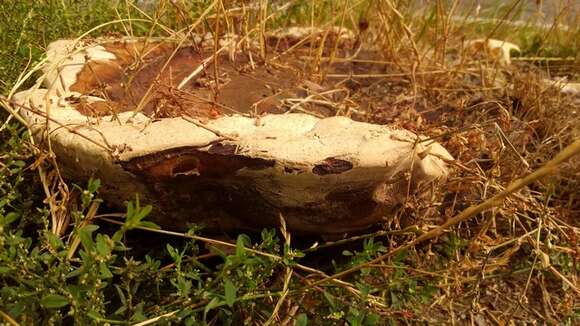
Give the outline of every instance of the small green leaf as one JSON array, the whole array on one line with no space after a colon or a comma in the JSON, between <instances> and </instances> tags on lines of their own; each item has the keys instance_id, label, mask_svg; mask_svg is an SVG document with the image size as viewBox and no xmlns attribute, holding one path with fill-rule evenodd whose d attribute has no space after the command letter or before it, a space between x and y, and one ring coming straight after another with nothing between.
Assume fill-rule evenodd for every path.
<instances>
[{"instance_id":1,"label":"small green leaf","mask_svg":"<svg viewBox=\"0 0 580 326\"><path fill-rule=\"evenodd\" d=\"M85 250L88 251L92 250L94 247L94 243L92 239L92 233L98 229L99 227L96 225L89 224L91 225L86 225L86 226L79 230L79 236L81 240L81 242Z\"/></svg>"},{"instance_id":2,"label":"small green leaf","mask_svg":"<svg viewBox=\"0 0 580 326\"><path fill-rule=\"evenodd\" d=\"M131 318L131 321L136 322L140 322L145 320L146 319L147 319L143 313L144 302L141 302L137 304L134 309L135 311Z\"/></svg>"},{"instance_id":3,"label":"small green leaf","mask_svg":"<svg viewBox=\"0 0 580 326\"><path fill-rule=\"evenodd\" d=\"M83 272L79 269L75 269L73 270L65 276L66 279L70 279L71 278L76 277L82 273Z\"/></svg>"},{"instance_id":4,"label":"small green leaf","mask_svg":"<svg viewBox=\"0 0 580 326\"><path fill-rule=\"evenodd\" d=\"M99 265L99 271L102 278L105 279L112 278L113 276L113 275L107 266L104 262L101 262Z\"/></svg>"},{"instance_id":5,"label":"small green leaf","mask_svg":"<svg viewBox=\"0 0 580 326\"><path fill-rule=\"evenodd\" d=\"M124 233L122 230L123 229L120 229L116 231L113 236L112 239L114 242L120 242L123 237Z\"/></svg>"},{"instance_id":6,"label":"small green leaf","mask_svg":"<svg viewBox=\"0 0 580 326\"><path fill-rule=\"evenodd\" d=\"M0 208L2 208L9 203L9 202L8 198L1 198L0 201Z\"/></svg>"},{"instance_id":7,"label":"small green leaf","mask_svg":"<svg viewBox=\"0 0 580 326\"><path fill-rule=\"evenodd\" d=\"M53 233L51 232L46 231L45 234L46 237L52 249L57 250L64 247L64 245L61 239Z\"/></svg>"},{"instance_id":8,"label":"small green leaf","mask_svg":"<svg viewBox=\"0 0 580 326\"><path fill-rule=\"evenodd\" d=\"M136 193L136 197L134 202L130 201L127 205L127 215L126 220L123 226L124 230L130 230L136 227L142 226L141 222L144 218L150 214L152 210L152 206L148 205L142 208L141 207L139 201L139 197ZM156 226L150 226L154 228ZM145 225L149 227L149 225Z\"/></svg>"},{"instance_id":9,"label":"small green leaf","mask_svg":"<svg viewBox=\"0 0 580 326\"><path fill-rule=\"evenodd\" d=\"M126 214L127 216L127 220L131 219L133 217L134 213L133 202L131 201L129 201L127 205L127 210ZM138 201L138 196L137 199Z\"/></svg>"},{"instance_id":10,"label":"small green leaf","mask_svg":"<svg viewBox=\"0 0 580 326\"><path fill-rule=\"evenodd\" d=\"M45 308L50 309L55 309L64 307L68 305L69 303L68 299L63 296L54 294L50 294L45 296L40 300L40 304Z\"/></svg>"},{"instance_id":11,"label":"small green leaf","mask_svg":"<svg viewBox=\"0 0 580 326\"><path fill-rule=\"evenodd\" d=\"M138 216L137 220L140 221L151 213L152 209L152 207L151 205L147 205L140 210L137 215Z\"/></svg>"},{"instance_id":12,"label":"small green leaf","mask_svg":"<svg viewBox=\"0 0 580 326\"><path fill-rule=\"evenodd\" d=\"M189 308L184 308L183 310L179 311L176 315L178 318L183 319L189 316L193 313L193 310Z\"/></svg>"},{"instance_id":13,"label":"small green leaf","mask_svg":"<svg viewBox=\"0 0 580 326\"><path fill-rule=\"evenodd\" d=\"M103 317L100 313L94 310L90 310L86 315L95 320L97 320L102 319Z\"/></svg>"},{"instance_id":14,"label":"small green leaf","mask_svg":"<svg viewBox=\"0 0 580 326\"><path fill-rule=\"evenodd\" d=\"M407 256L408 252L407 250L402 250L398 254L397 253L393 259L394 262L399 263L403 261Z\"/></svg>"},{"instance_id":15,"label":"small green leaf","mask_svg":"<svg viewBox=\"0 0 580 326\"><path fill-rule=\"evenodd\" d=\"M183 297L187 297L190 295L192 286L192 282L181 275L177 276L177 283L171 282L177 287L179 295Z\"/></svg>"},{"instance_id":16,"label":"small green leaf","mask_svg":"<svg viewBox=\"0 0 580 326\"><path fill-rule=\"evenodd\" d=\"M13 222L18 219L19 215L18 214L14 212L10 212L4 217L4 221L3 224L7 225Z\"/></svg>"},{"instance_id":17,"label":"small green leaf","mask_svg":"<svg viewBox=\"0 0 580 326\"><path fill-rule=\"evenodd\" d=\"M96 192L99 188L101 184L100 180L98 179L90 179L88 183L87 190L91 193L92 193Z\"/></svg>"},{"instance_id":18,"label":"small green leaf","mask_svg":"<svg viewBox=\"0 0 580 326\"><path fill-rule=\"evenodd\" d=\"M335 301L333 296L329 293L325 291L324 290L323 294L326 299L334 311L335 310L337 309Z\"/></svg>"},{"instance_id":19,"label":"small green leaf","mask_svg":"<svg viewBox=\"0 0 580 326\"><path fill-rule=\"evenodd\" d=\"M206 306L204 309L204 321L206 320L207 314L210 310L216 307L220 306L220 302L219 298L215 297L206 305Z\"/></svg>"},{"instance_id":20,"label":"small green leaf","mask_svg":"<svg viewBox=\"0 0 580 326\"><path fill-rule=\"evenodd\" d=\"M360 312L360 311L356 309L351 307L346 318L347 321L350 326L361 326L364 318L364 314Z\"/></svg>"},{"instance_id":21,"label":"small green leaf","mask_svg":"<svg viewBox=\"0 0 580 326\"><path fill-rule=\"evenodd\" d=\"M236 256L241 257L245 257L246 253L246 249L247 245L251 242L250 238L246 235L244 234L240 234L237 239L236 244Z\"/></svg>"},{"instance_id":22,"label":"small green leaf","mask_svg":"<svg viewBox=\"0 0 580 326\"><path fill-rule=\"evenodd\" d=\"M85 287L77 285L69 285L65 287L66 291L72 295L74 301L75 300L80 300L85 291Z\"/></svg>"},{"instance_id":23,"label":"small green leaf","mask_svg":"<svg viewBox=\"0 0 580 326\"><path fill-rule=\"evenodd\" d=\"M360 295L363 299L367 297L371 289L367 284L360 282L356 282L356 286L359 291L360 291Z\"/></svg>"},{"instance_id":24,"label":"small green leaf","mask_svg":"<svg viewBox=\"0 0 580 326\"><path fill-rule=\"evenodd\" d=\"M152 222L148 221L141 221L140 224L141 227L145 227L147 228L154 229L158 230L162 228L158 225Z\"/></svg>"},{"instance_id":25,"label":"small green leaf","mask_svg":"<svg viewBox=\"0 0 580 326\"><path fill-rule=\"evenodd\" d=\"M169 254L174 261L179 265L181 261L181 254L174 248L169 244L166 244L166 248Z\"/></svg>"},{"instance_id":26,"label":"small green leaf","mask_svg":"<svg viewBox=\"0 0 580 326\"><path fill-rule=\"evenodd\" d=\"M19 160L18 161L14 161L13 164L15 166L21 168L25 166L27 164L23 161Z\"/></svg>"},{"instance_id":27,"label":"small green leaf","mask_svg":"<svg viewBox=\"0 0 580 326\"><path fill-rule=\"evenodd\" d=\"M308 325L308 318L306 314L304 313L302 313L298 315L296 319L295 326L304 326Z\"/></svg>"},{"instance_id":28,"label":"small green leaf","mask_svg":"<svg viewBox=\"0 0 580 326\"><path fill-rule=\"evenodd\" d=\"M96 239L96 249L98 253L102 256L106 257L110 255L112 249L107 241L107 239L101 234L97 234Z\"/></svg>"},{"instance_id":29,"label":"small green leaf","mask_svg":"<svg viewBox=\"0 0 580 326\"><path fill-rule=\"evenodd\" d=\"M233 283L228 279L226 279L224 283L226 304L231 308L234 304L236 299L236 294L237 290Z\"/></svg>"},{"instance_id":30,"label":"small green leaf","mask_svg":"<svg viewBox=\"0 0 580 326\"><path fill-rule=\"evenodd\" d=\"M380 320L380 316L376 314L372 313L371 313L367 315L365 319L365 325L370 326L372 326L377 325Z\"/></svg>"},{"instance_id":31,"label":"small green leaf","mask_svg":"<svg viewBox=\"0 0 580 326\"><path fill-rule=\"evenodd\" d=\"M116 287L117 293L122 304L122 305L126 305L127 303L126 297L123 291L119 285L115 284L114 285L115 289Z\"/></svg>"}]
</instances>

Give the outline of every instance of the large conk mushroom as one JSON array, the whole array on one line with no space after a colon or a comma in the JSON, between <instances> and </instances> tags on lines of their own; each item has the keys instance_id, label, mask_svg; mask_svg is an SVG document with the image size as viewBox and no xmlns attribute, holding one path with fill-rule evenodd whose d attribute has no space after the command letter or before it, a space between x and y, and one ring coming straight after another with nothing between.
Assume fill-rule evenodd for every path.
<instances>
[{"instance_id":1,"label":"large conk mushroom","mask_svg":"<svg viewBox=\"0 0 580 326\"><path fill-rule=\"evenodd\" d=\"M139 193L142 200L155 205L155 221L170 228L184 228L190 223L199 223L211 230L236 231L257 230L278 225L280 214L286 221L289 230L304 233L329 234L365 229L381 220L412 191L424 190L447 176L446 161L453 159L441 145L404 129L355 121L338 115L324 103L310 103L307 111L304 104L310 99L307 85L325 88L325 83L308 79L298 55L277 52L278 60L260 60L256 52L241 47L215 54L213 45L199 43L178 47L172 42L147 39L103 39L92 41L60 40L49 45L43 75L35 87L19 93L13 98L37 139L42 142L50 141L64 175L78 182L92 177L102 179L101 194L111 203L122 205Z\"/></svg>"}]
</instances>

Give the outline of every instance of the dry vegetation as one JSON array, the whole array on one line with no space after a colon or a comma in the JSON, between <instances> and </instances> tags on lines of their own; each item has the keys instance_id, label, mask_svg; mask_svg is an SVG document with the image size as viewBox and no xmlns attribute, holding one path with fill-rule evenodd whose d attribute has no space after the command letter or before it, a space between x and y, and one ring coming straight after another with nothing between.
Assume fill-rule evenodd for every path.
<instances>
[{"instance_id":1,"label":"dry vegetation","mask_svg":"<svg viewBox=\"0 0 580 326\"><path fill-rule=\"evenodd\" d=\"M512 1L504 8L495 3L493 15L461 3L439 1L426 6L404 1L208 1L204 4L163 0L120 3L94 24L89 18L84 34L69 29L75 16L63 6L68 27L31 46L36 49L57 37L142 36L185 42L192 33L239 34L244 39L258 40L257 60L279 64L264 37L268 31L287 26L311 26L323 30L316 36L306 36L295 48L306 65L303 71L325 87L324 94L314 94L302 107L321 105L358 120L397 125L425 135L443 144L455 158L451 175L440 191L418 198L409 195L404 204L371 233L352 235L336 241L294 237L282 226L277 234L265 231L252 239L241 235L236 243L200 236L203 232L176 233L157 229L141 221L147 213L133 203L126 214L115 213L95 199L94 181L84 190L60 179L49 149L36 147L13 118L16 109L5 96L0 159L0 270L0 320L7 324L33 324L39 320L56 323L126 323L189 322L193 324L343 324L347 325L438 323L490 325L520 323L577 324L580 320L578 273L580 224L580 157L580 94L562 92L559 86L546 83L545 79L576 81L580 78L578 44L580 33L578 6L563 1L546 24L520 23L528 4L524 1ZM476 38L507 40L523 46L520 54L509 66L467 46L467 41ZM42 275L30 278L19 268L16 253L27 255L37 249L36 259L48 261L34 271L59 270L45 286L33 286ZM26 56L1 65L7 97L17 87L31 85L21 65ZM354 42L342 44L328 32L333 25L351 29L356 35ZM75 284L84 272L95 288L82 295L61 284ZM37 298L31 309L18 306L18 297ZM15 237L28 237L27 251L17 251ZM358 74L341 74L340 66L357 66ZM101 273L93 276L82 266L99 266ZM29 68L40 60L31 50ZM91 224L102 227L93 241ZM108 275L101 266L108 263ZM127 217L125 224L116 217ZM286 106L297 108L291 100ZM18 68L18 73L5 71Z\"/></svg>"}]
</instances>

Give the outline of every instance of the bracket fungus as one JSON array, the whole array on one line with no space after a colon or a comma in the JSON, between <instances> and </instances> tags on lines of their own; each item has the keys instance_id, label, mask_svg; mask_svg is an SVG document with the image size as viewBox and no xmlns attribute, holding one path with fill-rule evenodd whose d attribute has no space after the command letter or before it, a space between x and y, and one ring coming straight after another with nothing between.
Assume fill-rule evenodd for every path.
<instances>
[{"instance_id":1,"label":"bracket fungus","mask_svg":"<svg viewBox=\"0 0 580 326\"><path fill-rule=\"evenodd\" d=\"M143 200L154 205L156 222L171 228L184 228L189 223L200 223L210 230L237 231L254 230L278 225L281 213L289 229L301 233L332 234L364 229L382 220L410 191L422 191L447 176L446 161L454 159L440 144L395 126L372 124L337 115L335 110L323 101L310 101L309 88L321 94L330 83L309 77L298 54L274 53L283 60L264 60L250 50L237 48L234 53L215 54L213 45L194 44L178 47L170 41L135 39L101 39L90 41L59 40L49 45L42 76L36 86L17 94L13 98L37 139L43 143L49 140L64 176L79 181L92 177L102 179L101 196L119 205L139 194ZM353 68L344 64L333 69L344 71Z\"/></svg>"}]
</instances>

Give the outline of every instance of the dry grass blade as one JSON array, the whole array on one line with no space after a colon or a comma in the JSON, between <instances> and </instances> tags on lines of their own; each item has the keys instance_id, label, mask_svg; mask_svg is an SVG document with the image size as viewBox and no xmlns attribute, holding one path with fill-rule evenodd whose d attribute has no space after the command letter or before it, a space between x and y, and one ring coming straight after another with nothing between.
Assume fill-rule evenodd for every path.
<instances>
[{"instance_id":1,"label":"dry grass blade","mask_svg":"<svg viewBox=\"0 0 580 326\"><path fill-rule=\"evenodd\" d=\"M66 198L68 198L68 192L66 184L64 184L57 169L55 169L58 175L60 183L58 192L62 195L62 199L59 204L56 199L56 194L51 193L50 187L48 183L47 174L40 163L37 168L43 190L45 194L47 203L48 203L52 222L51 227L52 232L57 235L62 235L68 226L68 217L65 206ZM0 103L10 114L9 118L6 121L6 125L9 121L10 117L14 117L25 125L31 134L32 131L28 124L20 115L17 110L14 110L11 105L15 105L10 100L0 95ZM34 144L34 139L31 137L31 143Z\"/></svg>"},{"instance_id":2,"label":"dry grass blade","mask_svg":"<svg viewBox=\"0 0 580 326\"><path fill-rule=\"evenodd\" d=\"M27 126L28 126L28 124L26 120L24 120L17 111L13 109L9 102L6 98L0 96L0 103L2 106L10 115L6 122L3 126L8 124L10 118L13 117L17 119L22 125Z\"/></svg>"},{"instance_id":3,"label":"dry grass blade","mask_svg":"<svg viewBox=\"0 0 580 326\"><path fill-rule=\"evenodd\" d=\"M7 323L12 326L19 326L20 324L14 320L11 316L4 312L5 311L0 310L0 315L4 320Z\"/></svg>"},{"instance_id":4,"label":"dry grass blade","mask_svg":"<svg viewBox=\"0 0 580 326\"><path fill-rule=\"evenodd\" d=\"M519 4L520 4L521 0L517 0L513 2L511 6L504 15L498 22L492 31L486 36L486 40L488 40L494 36L494 35L503 24L505 22L509 20L507 19L509 16Z\"/></svg>"},{"instance_id":5,"label":"dry grass blade","mask_svg":"<svg viewBox=\"0 0 580 326\"><path fill-rule=\"evenodd\" d=\"M226 47L222 47L211 56L203 60L201 64L195 69L194 69L190 75L183 79L177 87L178 90L180 90L188 83L206 69L207 65L212 61L214 61L225 48Z\"/></svg>"},{"instance_id":6,"label":"dry grass blade","mask_svg":"<svg viewBox=\"0 0 580 326\"><path fill-rule=\"evenodd\" d=\"M198 26L217 4L219 0L214 0L205 10L195 22L191 24L187 32L181 39L171 54L170 54L165 63L161 68L158 75L155 79L157 79L161 73L165 71L165 70L169 65L174 56L175 56L180 48L188 39L188 35L192 33L194 29ZM137 105L133 116L137 116L137 113L141 112L155 84L156 83L151 83L145 92L141 99Z\"/></svg>"},{"instance_id":7,"label":"dry grass blade","mask_svg":"<svg viewBox=\"0 0 580 326\"><path fill-rule=\"evenodd\" d=\"M181 118L188 122L192 123L193 124L198 127L202 128L209 131L213 133L217 136L224 139L231 140L236 140L236 138L232 136L226 135L219 131L215 129L210 127L203 123L193 118L186 116L182 116Z\"/></svg>"},{"instance_id":8,"label":"dry grass blade","mask_svg":"<svg viewBox=\"0 0 580 326\"><path fill-rule=\"evenodd\" d=\"M95 218L100 202L93 202L90 207L85 217L79 226L77 226L77 230L81 230L84 227L90 224L93 219ZM73 238L72 242L67 253L67 259L72 259L75 254L77 249L81 242L81 238L80 238L79 234L75 234Z\"/></svg>"},{"instance_id":9,"label":"dry grass blade","mask_svg":"<svg viewBox=\"0 0 580 326\"><path fill-rule=\"evenodd\" d=\"M351 274L364 268L369 265L378 263L389 257L393 256L401 251L409 249L417 244L441 235L449 231L449 228L476 216L476 215L489 209L500 205L506 197L537 180L551 174L557 169L560 164L577 155L580 154L580 139L569 145L548 162L542 167L522 178L514 181L504 190L491 198L478 205L469 207L440 226L418 237L414 240L374 259L368 262L356 266L330 276L314 283L313 285L318 285ZM555 274L562 279L576 292L580 295L580 290L573 284L559 273Z\"/></svg>"},{"instance_id":10,"label":"dry grass blade","mask_svg":"<svg viewBox=\"0 0 580 326\"><path fill-rule=\"evenodd\" d=\"M153 324L157 323L160 319L165 318L167 318L173 316L178 313L179 313L180 310L175 310L168 313L163 314L159 316L152 318L146 320L138 323L132 324L132 326L144 326Z\"/></svg>"},{"instance_id":11,"label":"dry grass blade","mask_svg":"<svg viewBox=\"0 0 580 326\"><path fill-rule=\"evenodd\" d=\"M289 285L292 278L293 272L292 267L288 266L285 269L284 283L283 284L282 294L278 300L268 320L264 324L264 326L268 326L275 322L278 317L279 311L285 299L289 292ZM286 227L286 223L284 217L280 214L280 223L281 225L280 230L285 240L285 245L290 249L291 241L291 235Z\"/></svg>"},{"instance_id":12,"label":"dry grass blade","mask_svg":"<svg viewBox=\"0 0 580 326\"><path fill-rule=\"evenodd\" d=\"M28 123L21 117L20 117L16 111L11 108L8 104L15 106L19 108L23 108L40 116L45 118L49 122L55 123L61 128L65 129L69 132L85 139L109 152L113 151L109 145L104 137L103 138L104 145L95 140L86 136L70 127L70 125L66 125L59 121L50 117L48 113L44 111L28 106L25 106L0 96L0 101L7 110L18 119L23 121L23 124L28 127Z\"/></svg>"}]
</instances>

